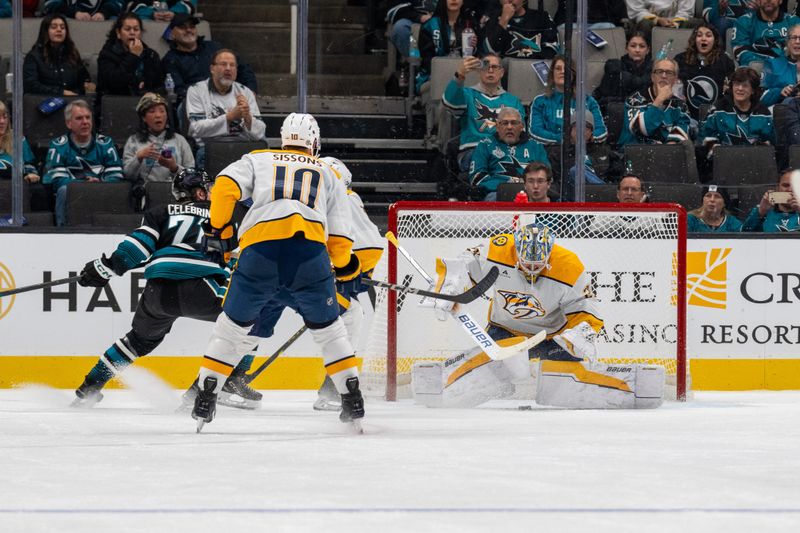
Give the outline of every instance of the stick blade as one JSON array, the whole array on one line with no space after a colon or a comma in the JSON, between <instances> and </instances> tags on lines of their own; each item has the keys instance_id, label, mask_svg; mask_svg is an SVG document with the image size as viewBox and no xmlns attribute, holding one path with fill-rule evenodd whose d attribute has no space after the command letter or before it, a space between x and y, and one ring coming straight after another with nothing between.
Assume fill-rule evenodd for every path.
<instances>
[{"instance_id":1,"label":"stick blade","mask_svg":"<svg viewBox=\"0 0 800 533\"><path fill-rule=\"evenodd\" d=\"M527 353L530 349L544 341L546 338L547 334L545 330L541 330L536 334L521 342L514 345L499 349L493 354L486 351L487 354L494 360L503 360L524 352Z\"/></svg>"}]
</instances>

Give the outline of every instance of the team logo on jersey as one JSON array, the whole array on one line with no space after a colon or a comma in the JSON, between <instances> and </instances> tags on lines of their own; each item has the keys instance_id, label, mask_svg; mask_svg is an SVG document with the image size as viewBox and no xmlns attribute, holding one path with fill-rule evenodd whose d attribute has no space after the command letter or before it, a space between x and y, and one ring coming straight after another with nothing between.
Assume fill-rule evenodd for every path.
<instances>
[{"instance_id":1,"label":"team logo on jersey","mask_svg":"<svg viewBox=\"0 0 800 533\"><path fill-rule=\"evenodd\" d=\"M726 132L725 135L728 140L727 144L734 145L749 145L754 144L754 139L750 139L747 134L747 133L741 126L737 124L736 129L736 133Z\"/></svg>"},{"instance_id":2,"label":"team logo on jersey","mask_svg":"<svg viewBox=\"0 0 800 533\"><path fill-rule=\"evenodd\" d=\"M12 273L3 263L0 263L0 291L14 289L16 286ZM10 311L14 303L15 295L4 297L0 297L0 319L4 318Z\"/></svg>"},{"instance_id":3,"label":"team logo on jersey","mask_svg":"<svg viewBox=\"0 0 800 533\"><path fill-rule=\"evenodd\" d=\"M475 120L480 123L479 130L482 132L489 128L495 128L497 120L497 110L493 109L486 105L478 101L475 101L475 107L477 114Z\"/></svg>"},{"instance_id":4,"label":"team logo on jersey","mask_svg":"<svg viewBox=\"0 0 800 533\"><path fill-rule=\"evenodd\" d=\"M545 310L537 298L530 294L514 291L509 291L499 290L497 291L504 299L503 309L511 315L515 319L521 319L538 318L545 315Z\"/></svg>"},{"instance_id":5,"label":"team logo on jersey","mask_svg":"<svg viewBox=\"0 0 800 533\"><path fill-rule=\"evenodd\" d=\"M702 105L713 104L717 99L719 92L716 82L708 76L698 76L688 81L687 97L692 106L697 109Z\"/></svg>"},{"instance_id":6,"label":"team logo on jersey","mask_svg":"<svg viewBox=\"0 0 800 533\"><path fill-rule=\"evenodd\" d=\"M732 250L731 248L713 248L707 252L686 252L687 262L686 266L687 274L687 303L694 306L721 309L726 309L727 301L727 259ZM673 255L673 267L677 267L674 254ZM672 303L676 302L675 294L673 294Z\"/></svg>"},{"instance_id":7,"label":"team logo on jersey","mask_svg":"<svg viewBox=\"0 0 800 533\"><path fill-rule=\"evenodd\" d=\"M537 53L541 52L541 34L537 34L531 38L529 38L523 34L515 31L508 32L512 38L505 55L511 55L523 58L532 56Z\"/></svg>"}]
</instances>

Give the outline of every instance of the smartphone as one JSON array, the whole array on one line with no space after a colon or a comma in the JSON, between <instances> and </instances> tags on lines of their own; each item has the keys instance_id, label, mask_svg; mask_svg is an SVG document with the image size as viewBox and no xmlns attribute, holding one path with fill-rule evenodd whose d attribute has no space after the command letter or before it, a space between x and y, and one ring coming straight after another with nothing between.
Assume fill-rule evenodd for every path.
<instances>
[{"instance_id":1,"label":"smartphone","mask_svg":"<svg viewBox=\"0 0 800 533\"><path fill-rule=\"evenodd\" d=\"M548 62L544 61L534 61L531 65L542 85L546 86L549 72L549 66Z\"/></svg>"},{"instance_id":2,"label":"smartphone","mask_svg":"<svg viewBox=\"0 0 800 533\"><path fill-rule=\"evenodd\" d=\"M172 156L172 151L170 148L166 148L161 150L161 157L166 158L171 158Z\"/></svg>"},{"instance_id":3,"label":"smartphone","mask_svg":"<svg viewBox=\"0 0 800 533\"><path fill-rule=\"evenodd\" d=\"M777 204L784 204L789 203L792 197L792 192L775 191L771 191L768 195L769 202L774 205Z\"/></svg>"},{"instance_id":4,"label":"smartphone","mask_svg":"<svg viewBox=\"0 0 800 533\"><path fill-rule=\"evenodd\" d=\"M596 48L600 49L604 47L608 44L606 40L596 33L591 30L587 30L586 40Z\"/></svg>"}]
</instances>

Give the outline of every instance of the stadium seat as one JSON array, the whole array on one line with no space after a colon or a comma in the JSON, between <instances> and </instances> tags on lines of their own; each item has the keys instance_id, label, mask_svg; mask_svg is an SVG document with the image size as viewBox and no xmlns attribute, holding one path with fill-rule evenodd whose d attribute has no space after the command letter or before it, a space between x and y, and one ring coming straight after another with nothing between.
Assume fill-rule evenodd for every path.
<instances>
[{"instance_id":1,"label":"stadium seat","mask_svg":"<svg viewBox=\"0 0 800 533\"><path fill-rule=\"evenodd\" d=\"M749 185L771 183L777 183L777 166L775 158L775 148L771 146L718 146L714 149L713 174L714 183L730 185Z\"/></svg>"},{"instance_id":2,"label":"stadium seat","mask_svg":"<svg viewBox=\"0 0 800 533\"><path fill-rule=\"evenodd\" d=\"M624 102L610 102L606 107L606 114L604 115L604 119L608 132L607 143L612 147L616 145L625 126L625 107Z\"/></svg>"},{"instance_id":3,"label":"stadium seat","mask_svg":"<svg viewBox=\"0 0 800 533\"><path fill-rule=\"evenodd\" d=\"M137 132L139 124L139 118L135 108L139 101L140 97L136 96L127 96L103 95L101 102L102 115L100 122L100 132L107 136L111 137L116 145L120 148L124 146L129 136Z\"/></svg>"},{"instance_id":4,"label":"stadium seat","mask_svg":"<svg viewBox=\"0 0 800 533\"><path fill-rule=\"evenodd\" d=\"M789 158L789 167L796 169L800 169L800 145L793 145L788 148Z\"/></svg>"},{"instance_id":5,"label":"stadium seat","mask_svg":"<svg viewBox=\"0 0 800 533\"><path fill-rule=\"evenodd\" d=\"M39 104L50 97L37 95L25 94L23 98L23 131L34 152L39 147L39 152L49 146L49 142L55 137L62 135L67 132L63 109L48 115L43 115L38 109ZM94 96L89 94L84 96L62 96L68 102L78 99L84 99L93 109L94 105ZM95 116L95 128L98 120Z\"/></svg>"},{"instance_id":6,"label":"stadium seat","mask_svg":"<svg viewBox=\"0 0 800 533\"><path fill-rule=\"evenodd\" d=\"M648 189L648 197L650 202L663 203L676 203L681 205L688 211L692 210L700 206L702 202L701 194L703 186L699 184L685 183L646 183L644 188Z\"/></svg>"},{"instance_id":7,"label":"stadium seat","mask_svg":"<svg viewBox=\"0 0 800 533\"><path fill-rule=\"evenodd\" d=\"M206 153L205 156L205 170L212 179L229 164L237 160L243 155L255 150L268 148L266 142L262 141L242 141L237 139L217 138L204 139Z\"/></svg>"},{"instance_id":8,"label":"stadium seat","mask_svg":"<svg viewBox=\"0 0 800 533\"><path fill-rule=\"evenodd\" d=\"M147 206L148 208L175 202L175 198L172 194L172 182L148 182L145 187L148 201Z\"/></svg>"},{"instance_id":9,"label":"stadium seat","mask_svg":"<svg viewBox=\"0 0 800 533\"><path fill-rule=\"evenodd\" d=\"M606 203L610 203L617 202L616 192L617 188L617 184L585 184L585 202Z\"/></svg>"},{"instance_id":10,"label":"stadium seat","mask_svg":"<svg viewBox=\"0 0 800 533\"><path fill-rule=\"evenodd\" d=\"M692 29L682 29L658 27L654 27L652 31L652 35L651 39L652 43L651 49L653 58L657 56L663 46L671 39L673 40L672 45L667 55L668 58L673 59L677 54L686 50L688 41L693 31Z\"/></svg>"},{"instance_id":11,"label":"stadium seat","mask_svg":"<svg viewBox=\"0 0 800 533\"><path fill-rule=\"evenodd\" d=\"M625 30L621 27L616 27L612 29L597 29L592 31L605 39L608 44L602 48L599 49L587 42L585 49L585 58L587 62L599 61L604 63L609 59L618 59L626 53L626 41ZM572 49L575 50L577 45L577 33L573 32L572 41ZM563 27L558 30L560 44L564 42L564 30ZM554 11L551 16L555 14Z\"/></svg>"},{"instance_id":12,"label":"stadium seat","mask_svg":"<svg viewBox=\"0 0 800 533\"><path fill-rule=\"evenodd\" d=\"M774 105L772 108L773 122L773 126L776 138L776 143L779 145L789 144L785 137L786 119L789 107L785 104L780 103Z\"/></svg>"},{"instance_id":13,"label":"stadium seat","mask_svg":"<svg viewBox=\"0 0 800 533\"><path fill-rule=\"evenodd\" d=\"M525 106L529 105L536 96L544 93L545 87L539 79L532 66L534 62L542 60L512 59L508 59L506 69L508 78L508 92L518 97ZM549 66L551 60L544 60Z\"/></svg>"},{"instance_id":14,"label":"stadium seat","mask_svg":"<svg viewBox=\"0 0 800 533\"><path fill-rule=\"evenodd\" d=\"M434 57L431 63L430 96L432 102L441 102L444 91L450 80L454 79L454 75L459 66L462 62L462 58L458 57ZM464 85L468 87L479 83L479 74L475 70L467 74Z\"/></svg>"},{"instance_id":15,"label":"stadium seat","mask_svg":"<svg viewBox=\"0 0 800 533\"><path fill-rule=\"evenodd\" d=\"M636 174L642 176L645 182L680 183L691 183L695 181L694 176L690 171L689 165L694 163L694 159L687 161L687 151L684 145L676 144L669 144L637 145L624 146L624 156L626 160Z\"/></svg>"},{"instance_id":16,"label":"stadium seat","mask_svg":"<svg viewBox=\"0 0 800 533\"><path fill-rule=\"evenodd\" d=\"M95 224L95 216L103 213L113 215L129 215L134 213L129 198L130 182L107 183L97 182L72 182L67 185L67 204L66 211L68 226L85 226Z\"/></svg>"},{"instance_id":17,"label":"stadium seat","mask_svg":"<svg viewBox=\"0 0 800 533\"><path fill-rule=\"evenodd\" d=\"M732 200L732 207L728 210L743 220L744 220L751 209L759 204L765 192L769 189L774 189L776 184L772 183L773 184L742 185L734 189L736 198Z\"/></svg>"},{"instance_id":18,"label":"stadium seat","mask_svg":"<svg viewBox=\"0 0 800 533\"><path fill-rule=\"evenodd\" d=\"M518 192L524 190L524 184L520 182L515 183L503 183L498 185L497 190L497 201L508 202L513 201L516 196Z\"/></svg>"}]
</instances>

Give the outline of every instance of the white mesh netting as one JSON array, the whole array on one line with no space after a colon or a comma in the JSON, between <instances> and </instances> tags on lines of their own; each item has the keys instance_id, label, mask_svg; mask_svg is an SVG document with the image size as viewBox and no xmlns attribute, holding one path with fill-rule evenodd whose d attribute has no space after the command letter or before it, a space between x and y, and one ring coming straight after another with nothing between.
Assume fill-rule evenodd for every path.
<instances>
[{"instance_id":1,"label":"white mesh netting","mask_svg":"<svg viewBox=\"0 0 800 533\"><path fill-rule=\"evenodd\" d=\"M599 336L598 351L602 362L650 362L664 365L673 391L678 378L679 347L684 341L678 325L678 273L679 210L657 205L649 210L591 212L598 207L588 205L581 211L555 208L536 212L538 218L553 230L559 244L577 253L590 275L606 323ZM418 307L419 297L398 295L394 309L389 309L387 291L379 289L366 347L361 354L364 360L362 374L363 389L371 396L385 396L389 373L396 376L396 393L401 397L410 390L410 370L415 361L451 357L472 347L470 341L453 321L438 322L431 309ZM485 204L462 204L432 203L426 206L396 207L396 226L390 225L402 246L433 276L436 257L456 257L468 248L488 244L489 237L509 231L521 206L510 204L507 210L487 209ZM373 278L427 289L424 278L398 253L395 272L390 275L387 251L375 270ZM489 301L480 299L468 305L473 317L486 320ZM397 342L390 346L387 341L391 320L396 322ZM386 365L392 357L396 358L396 365Z\"/></svg>"}]
</instances>

